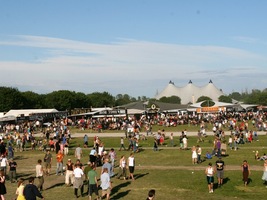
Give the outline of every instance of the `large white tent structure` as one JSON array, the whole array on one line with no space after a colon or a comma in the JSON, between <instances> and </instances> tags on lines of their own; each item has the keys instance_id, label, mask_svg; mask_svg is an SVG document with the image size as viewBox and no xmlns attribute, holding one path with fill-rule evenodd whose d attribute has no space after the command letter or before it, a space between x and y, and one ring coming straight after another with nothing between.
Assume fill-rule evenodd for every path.
<instances>
[{"instance_id":1,"label":"large white tent structure","mask_svg":"<svg viewBox=\"0 0 267 200\"><path fill-rule=\"evenodd\" d=\"M181 98L181 104L196 103L197 99L202 96L206 96L211 98L214 101L218 101L218 99L221 95L225 95L222 91L215 86L211 80L210 80L208 84L201 87L194 85L191 80L190 80L188 84L187 85L183 87L179 87L175 86L173 82L171 80L165 89L154 97L158 100L163 97L166 97L177 96Z\"/></svg>"}]
</instances>

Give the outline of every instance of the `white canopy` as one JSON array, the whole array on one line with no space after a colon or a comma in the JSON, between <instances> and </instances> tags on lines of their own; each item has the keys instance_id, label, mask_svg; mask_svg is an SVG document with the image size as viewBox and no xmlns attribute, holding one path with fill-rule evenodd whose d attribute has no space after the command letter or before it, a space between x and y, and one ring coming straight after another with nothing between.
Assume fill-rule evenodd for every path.
<instances>
[{"instance_id":1,"label":"white canopy","mask_svg":"<svg viewBox=\"0 0 267 200\"><path fill-rule=\"evenodd\" d=\"M202 87L199 87L195 85L194 85L191 80L186 86L182 87L178 87L174 85L174 83L170 81L166 88L161 92L154 97L157 99L159 99L165 96L166 97L177 96L181 98L181 104L195 103L199 97L203 96L207 96L211 98L212 100L217 101L220 96L225 94L214 85L210 79L210 82L206 85Z\"/></svg>"},{"instance_id":2,"label":"white canopy","mask_svg":"<svg viewBox=\"0 0 267 200\"><path fill-rule=\"evenodd\" d=\"M4 115L5 116L13 116L18 117L22 115L27 116L31 115L29 114L45 113L54 113L59 111L55 109L22 109L20 110L11 110Z\"/></svg>"},{"instance_id":3,"label":"white canopy","mask_svg":"<svg viewBox=\"0 0 267 200\"><path fill-rule=\"evenodd\" d=\"M215 103L213 106L209 106L212 107L217 107L230 106L234 106L234 104L221 102L215 101L211 101ZM205 100L194 104L191 104L190 107L202 108L201 107L201 105L204 101L205 103Z\"/></svg>"}]
</instances>

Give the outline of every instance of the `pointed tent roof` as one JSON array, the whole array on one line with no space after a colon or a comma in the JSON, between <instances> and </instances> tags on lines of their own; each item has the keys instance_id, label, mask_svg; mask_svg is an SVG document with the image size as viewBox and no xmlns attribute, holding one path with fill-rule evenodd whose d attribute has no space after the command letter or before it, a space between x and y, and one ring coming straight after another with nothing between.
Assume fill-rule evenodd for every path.
<instances>
[{"instance_id":1,"label":"pointed tent roof","mask_svg":"<svg viewBox=\"0 0 267 200\"><path fill-rule=\"evenodd\" d=\"M177 96L178 96L180 95L180 91L178 87L175 86L173 82L170 81L166 88L154 98L159 99L162 97L167 96L165 97L170 97L174 95Z\"/></svg>"},{"instance_id":2,"label":"pointed tent roof","mask_svg":"<svg viewBox=\"0 0 267 200\"><path fill-rule=\"evenodd\" d=\"M159 99L165 96L167 97L176 96L180 97L181 99L181 104L195 103L198 98L202 96L206 96L210 97L213 101L218 101L218 99L221 95L225 94L215 86L211 80L210 80L208 84L202 87L199 87L193 84L194 83L190 80L186 86L182 87L176 87L172 81L170 81L166 88L161 92L157 95L154 98Z\"/></svg>"}]
</instances>

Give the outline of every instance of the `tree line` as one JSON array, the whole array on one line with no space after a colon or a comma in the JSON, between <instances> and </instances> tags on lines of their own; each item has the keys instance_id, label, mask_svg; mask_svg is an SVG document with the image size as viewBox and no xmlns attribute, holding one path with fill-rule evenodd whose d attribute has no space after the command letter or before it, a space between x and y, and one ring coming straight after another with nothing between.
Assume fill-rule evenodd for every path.
<instances>
[{"instance_id":1,"label":"tree line","mask_svg":"<svg viewBox=\"0 0 267 200\"><path fill-rule=\"evenodd\" d=\"M156 99L145 97L147 96L137 97L139 98L132 97L127 94L120 94L113 96L107 92L96 92L89 94L85 94L85 93L66 90L53 91L53 92L46 94L40 94L30 91L21 92L17 88L9 87L0 87L0 112L6 112L12 109L41 109L54 108L60 111L72 110L76 108L105 107L114 107L123 105L134 102L141 101L156 101ZM220 96L219 99L220 102L232 103L232 99L241 102L248 104L252 104L267 105L267 88L262 91L258 90L254 90L250 93L246 92L244 93L234 92L226 96L224 95ZM157 101L168 103L172 103L181 104L181 98L177 96L173 96L169 97L163 97ZM202 96L196 101L199 102L205 100L212 100L208 97Z\"/></svg>"}]
</instances>

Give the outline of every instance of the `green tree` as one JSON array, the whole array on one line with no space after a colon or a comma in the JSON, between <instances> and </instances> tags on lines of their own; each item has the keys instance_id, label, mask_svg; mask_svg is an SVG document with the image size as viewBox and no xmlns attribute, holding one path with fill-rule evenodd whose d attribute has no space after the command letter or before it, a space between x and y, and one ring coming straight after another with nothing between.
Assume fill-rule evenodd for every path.
<instances>
[{"instance_id":1,"label":"green tree","mask_svg":"<svg viewBox=\"0 0 267 200\"><path fill-rule=\"evenodd\" d=\"M66 90L58 90L60 91L55 91L46 95L46 105L50 108L54 108L61 111L70 110L75 107L75 92L73 92Z\"/></svg>"},{"instance_id":2,"label":"green tree","mask_svg":"<svg viewBox=\"0 0 267 200\"><path fill-rule=\"evenodd\" d=\"M79 92L75 94L75 101L72 108L89 108L93 105L92 104L91 100L87 97L87 95L81 92Z\"/></svg>"},{"instance_id":3,"label":"green tree","mask_svg":"<svg viewBox=\"0 0 267 200\"><path fill-rule=\"evenodd\" d=\"M232 99L228 96L222 95L218 98L219 102L229 103L232 103Z\"/></svg>"},{"instance_id":4,"label":"green tree","mask_svg":"<svg viewBox=\"0 0 267 200\"><path fill-rule=\"evenodd\" d=\"M95 93L88 94L87 97L89 98L92 103L92 107L113 107L115 104L115 98L107 92L100 93L98 92L93 92Z\"/></svg>"},{"instance_id":5,"label":"green tree","mask_svg":"<svg viewBox=\"0 0 267 200\"><path fill-rule=\"evenodd\" d=\"M160 102L168 103L181 104L181 98L177 96L174 96L168 97L165 96L159 99Z\"/></svg>"},{"instance_id":6,"label":"green tree","mask_svg":"<svg viewBox=\"0 0 267 200\"><path fill-rule=\"evenodd\" d=\"M119 94L114 98L116 99L115 102L115 106L119 106L127 104L131 102L132 102L130 98L132 98L127 94L123 94L125 95Z\"/></svg>"},{"instance_id":7,"label":"green tree","mask_svg":"<svg viewBox=\"0 0 267 200\"><path fill-rule=\"evenodd\" d=\"M215 105L215 104L210 97L204 96L200 96L197 100L197 102L200 102L205 101L200 105L203 107L210 107L214 105Z\"/></svg>"},{"instance_id":8,"label":"green tree","mask_svg":"<svg viewBox=\"0 0 267 200\"><path fill-rule=\"evenodd\" d=\"M12 109L21 109L23 108L23 104L25 101L24 97L23 96L18 90L17 88L5 87L0 87L0 111L3 112L7 112Z\"/></svg>"},{"instance_id":9,"label":"green tree","mask_svg":"<svg viewBox=\"0 0 267 200\"><path fill-rule=\"evenodd\" d=\"M228 95L228 96L233 99L237 101L241 101L243 97L242 96L239 92L234 92Z\"/></svg>"},{"instance_id":10,"label":"green tree","mask_svg":"<svg viewBox=\"0 0 267 200\"><path fill-rule=\"evenodd\" d=\"M267 101L266 98L267 94L266 92L262 92L259 90L252 90L252 92L245 97L244 102L244 103L248 104L252 104L267 105Z\"/></svg>"},{"instance_id":11,"label":"green tree","mask_svg":"<svg viewBox=\"0 0 267 200\"><path fill-rule=\"evenodd\" d=\"M31 91L27 91L25 92L21 92L21 94L24 98L25 100L23 108L26 109L42 109L47 108L44 101L43 100L44 95L40 95Z\"/></svg>"}]
</instances>

